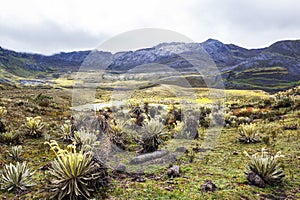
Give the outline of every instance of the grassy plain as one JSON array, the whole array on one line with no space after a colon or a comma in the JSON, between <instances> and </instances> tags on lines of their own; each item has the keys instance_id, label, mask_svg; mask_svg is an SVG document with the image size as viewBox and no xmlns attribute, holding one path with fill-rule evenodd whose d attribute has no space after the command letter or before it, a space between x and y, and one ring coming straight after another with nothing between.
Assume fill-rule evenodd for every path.
<instances>
[{"instance_id":1,"label":"grassy plain","mask_svg":"<svg viewBox=\"0 0 300 200\"><path fill-rule=\"evenodd\" d=\"M300 149L299 145L300 139L300 130L285 130L268 146L262 142L255 144L243 144L238 141L239 134L236 126L222 129L215 147L205 152L195 152L191 155L185 155L177 159L175 163L181 167L181 176L176 178L169 178L166 173L169 166L163 166L144 171L140 175L144 181L137 181L132 174L115 174L110 169L110 184L106 191L97 193L95 199L172 199L188 200L193 199L300 199ZM43 134L49 134L51 139L57 140L60 144L64 145L60 129L61 125L71 118L72 113L70 109L72 97L72 80L67 78L56 79L56 90L52 87L34 87L18 88L7 90L0 90L0 106L6 107L8 114L2 119L10 130L19 130L22 134L26 116L41 116L46 125ZM36 171L33 178L36 185L24 192L17 194L9 193L4 191L0 191L0 199L45 199L47 195L48 171L42 171L41 168L53 161L54 155L43 145L45 138L32 139L24 137L22 144L24 151L21 159L28 162ZM246 151L250 154L258 152L263 146L273 153L281 150L284 157L282 161L286 175L282 183L276 186L268 186L264 188L259 188L248 184L246 177L248 158L242 153ZM157 85L158 86L134 90L130 97L131 101L140 103L147 102L151 104L180 104L184 97L184 92L192 89L183 89L177 86ZM226 90L224 94L226 95L225 105L239 104L257 106L259 102L266 100L270 95L264 91L242 90ZM286 118L284 121L277 119L267 124L285 126L292 124L300 124L300 116L299 111L290 111L285 114ZM215 101L206 96L209 91L204 88L194 88L195 102L205 106ZM0 170L6 164L13 162L8 156L8 152L13 145L0 144ZM112 100L112 91L107 89L105 85L97 90L95 101L108 102ZM205 180L212 180L219 188L214 192L204 192L200 189ZM40 93L53 98L49 105L39 105L36 98ZM190 153L202 145L204 140L200 136L200 139L194 140L188 148ZM175 149L177 145L167 141L161 148ZM113 85L114 89L125 85L117 82ZM254 122L260 124L267 123L261 119ZM129 81L125 84L132 86L135 82ZM183 95L178 95L178 91L183 91Z\"/></svg>"}]
</instances>

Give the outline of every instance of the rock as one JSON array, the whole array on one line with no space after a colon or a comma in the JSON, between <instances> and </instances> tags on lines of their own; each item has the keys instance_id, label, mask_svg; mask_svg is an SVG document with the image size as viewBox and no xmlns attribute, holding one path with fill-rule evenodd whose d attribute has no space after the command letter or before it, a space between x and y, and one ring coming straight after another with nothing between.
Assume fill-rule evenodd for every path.
<instances>
[{"instance_id":1,"label":"rock","mask_svg":"<svg viewBox=\"0 0 300 200\"><path fill-rule=\"evenodd\" d=\"M165 165L171 163L175 163L177 161L177 157L176 153L169 153L168 155L164 156L163 157L148 161L142 164L145 165Z\"/></svg>"},{"instance_id":2,"label":"rock","mask_svg":"<svg viewBox=\"0 0 300 200\"><path fill-rule=\"evenodd\" d=\"M0 119L0 133L2 133L6 132L6 129L4 124Z\"/></svg>"},{"instance_id":3,"label":"rock","mask_svg":"<svg viewBox=\"0 0 300 200\"><path fill-rule=\"evenodd\" d=\"M49 170L51 166L51 164L47 164L39 168L39 170L44 171Z\"/></svg>"},{"instance_id":4,"label":"rock","mask_svg":"<svg viewBox=\"0 0 300 200\"><path fill-rule=\"evenodd\" d=\"M24 103L23 101L20 101L16 102L16 104L17 106L21 106L25 104Z\"/></svg>"},{"instance_id":5,"label":"rock","mask_svg":"<svg viewBox=\"0 0 300 200\"><path fill-rule=\"evenodd\" d=\"M252 184L258 187L263 188L264 188L266 184L265 183L261 177L253 172L249 172L248 174L247 172L247 180Z\"/></svg>"},{"instance_id":6,"label":"rock","mask_svg":"<svg viewBox=\"0 0 300 200\"><path fill-rule=\"evenodd\" d=\"M132 181L139 182L146 182L146 179L144 177L140 176L135 176L137 177L134 177L133 176Z\"/></svg>"},{"instance_id":7,"label":"rock","mask_svg":"<svg viewBox=\"0 0 300 200\"><path fill-rule=\"evenodd\" d=\"M291 125L286 125L282 127L284 131L285 130L297 130L298 128L298 124L289 124Z\"/></svg>"},{"instance_id":8,"label":"rock","mask_svg":"<svg viewBox=\"0 0 300 200\"><path fill-rule=\"evenodd\" d=\"M238 151L234 150L236 151L233 151L233 155L238 155Z\"/></svg>"},{"instance_id":9,"label":"rock","mask_svg":"<svg viewBox=\"0 0 300 200\"><path fill-rule=\"evenodd\" d=\"M176 148L175 152L180 152L184 153L188 152L188 149L182 146L183 147L180 147Z\"/></svg>"},{"instance_id":10,"label":"rock","mask_svg":"<svg viewBox=\"0 0 300 200\"><path fill-rule=\"evenodd\" d=\"M192 149L195 153L204 152L208 151L210 149L206 148L202 148L196 147Z\"/></svg>"},{"instance_id":11,"label":"rock","mask_svg":"<svg viewBox=\"0 0 300 200\"><path fill-rule=\"evenodd\" d=\"M201 190L205 192L212 191L210 192L214 192L217 188L217 186L210 180L206 180L204 184L201 186Z\"/></svg>"},{"instance_id":12,"label":"rock","mask_svg":"<svg viewBox=\"0 0 300 200\"><path fill-rule=\"evenodd\" d=\"M180 175L180 167L177 165L174 166L168 169L168 173L167 171L168 177L172 178L181 176Z\"/></svg>"},{"instance_id":13,"label":"rock","mask_svg":"<svg viewBox=\"0 0 300 200\"><path fill-rule=\"evenodd\" d=\"M170 153L166 150L161 150L159 151L154 151L156 152L140 155L138 156L133 158L130 162L130 164L138 164L146 162L152 160L163 157L164 156Z\"/></svg>"},{"instance_id":14,"label":"rock","mask_svg":"<svg viewBox=\"0 0 300 200\"><path fill-rule=\"evenodd\" d=\"M126 170L126 165L122 163L119 163L115 169L116 172L125 172Z\"/></svg>"}]
</instances>

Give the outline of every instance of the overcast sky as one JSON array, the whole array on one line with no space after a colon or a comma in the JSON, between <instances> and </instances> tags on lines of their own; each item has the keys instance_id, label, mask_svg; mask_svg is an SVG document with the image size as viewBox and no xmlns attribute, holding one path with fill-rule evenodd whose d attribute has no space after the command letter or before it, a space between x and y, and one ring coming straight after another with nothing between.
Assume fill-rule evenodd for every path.
<instances>
[{"instance_id":1,"label":"overcast sky","mask_svg":"<svg viewBox=\"0 0 300 200\"><path fill-rule=\"evenodd\" d=\"M300 0L294 0L145 0L108 0L104 1L98 0L92 1L86 0L82 1L70 0L61 1L49 0L0 0L0 47L18 51L50 54L62 51L68 51L90 49L94 49L103 42L114 36L123 32L141 28L160 28L172 30L182 34L197 42L202 42L209 38L217 39L225 43L233 43L243 47L252 48L266 47L276 41L286 39L300 39Z\"/></svg>"}]
</instances>

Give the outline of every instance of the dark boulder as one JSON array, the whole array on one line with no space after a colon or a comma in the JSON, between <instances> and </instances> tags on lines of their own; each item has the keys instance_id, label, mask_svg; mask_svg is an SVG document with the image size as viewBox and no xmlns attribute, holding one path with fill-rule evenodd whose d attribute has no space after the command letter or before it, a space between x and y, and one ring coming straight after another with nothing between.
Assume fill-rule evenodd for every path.
<instances>
[{"instance_id":1,"label":"dark boulder","mask_svg":"<svg viewBox=\"0 0 300 200\"><path fill-rule=\"evenodd\" d=\"M167 176L171 178L178 177L180 176L180 167L177 165L174 166L168 169L167 174L169 175Z\"/></svg>"},{"instance_id":2,"label":"dark boulder","mask_svg":"<svg viewBox=\"0 0 300 200\"><path fill-rule=\"evenodd\" d=\"M253 172L249 172L248 174L247 172L247 180L252 184L258 187L263 188L264 188L266 184L265 183L261 177Z\"/></svg>"},{"instance_id":3,"label":"dark boulder","mask_svg":"<svg viewBox=\"0 0 300 200\"><path fill-rule=\"evenodd\" d=\"M214 192L217 188L217 186L210 180L206 180L204 184L202 185L200 189L205 192L209 192L208 191Z\"/></svg>"}]
</instances>

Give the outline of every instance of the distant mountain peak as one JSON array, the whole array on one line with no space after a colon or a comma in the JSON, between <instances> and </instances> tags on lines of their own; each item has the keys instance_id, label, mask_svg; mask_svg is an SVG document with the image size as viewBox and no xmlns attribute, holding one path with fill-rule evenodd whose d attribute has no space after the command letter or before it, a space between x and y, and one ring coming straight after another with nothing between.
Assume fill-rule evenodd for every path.
<instances>
[{"instance_id":1,"label":"distant mountain peak","mask_svg":"<svg viewBox=\"0 0 300 200\"><path fill-rule=\"evenodd\" d=\"M229 51L229 49L227 45L223 43L218 40L214 39L209 39L205 41L206 42L201 43L205 49L209 53L219 51L217 52L225 51Z\"/></svg>"},{"instance_id":2,"label":"distant mountain peak","mask_svg":"<svg viewBox=\"0 0 300 200\"><path fill-rule=\"evenodd\" d=\"M223 43L219 41L219 40L211 38L208 39L202 43Z\"/></svg>"}]
</instances>

